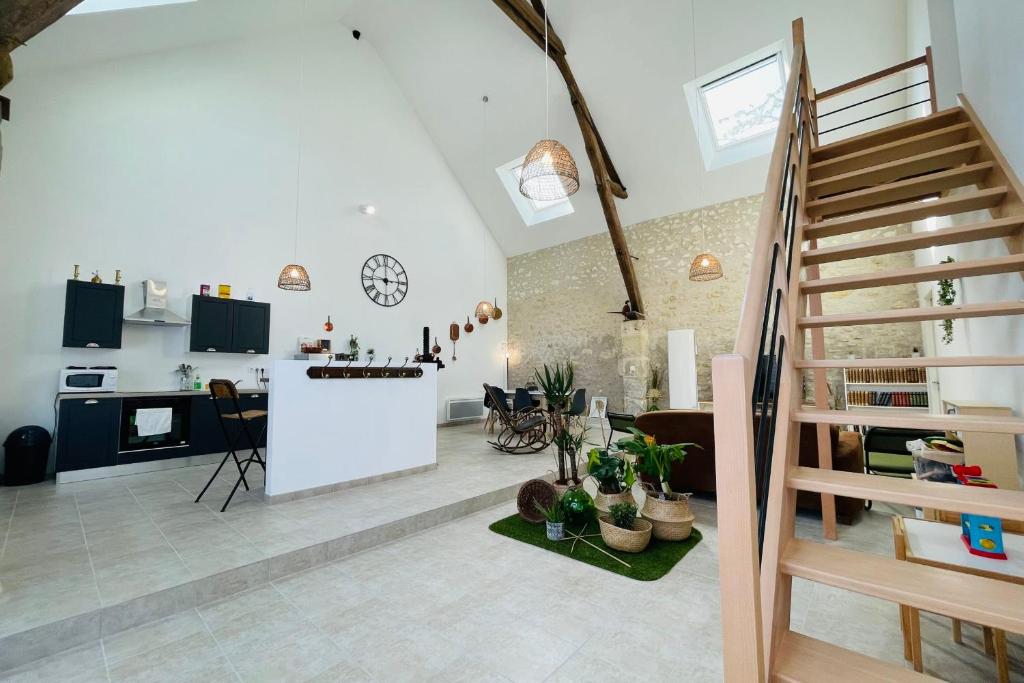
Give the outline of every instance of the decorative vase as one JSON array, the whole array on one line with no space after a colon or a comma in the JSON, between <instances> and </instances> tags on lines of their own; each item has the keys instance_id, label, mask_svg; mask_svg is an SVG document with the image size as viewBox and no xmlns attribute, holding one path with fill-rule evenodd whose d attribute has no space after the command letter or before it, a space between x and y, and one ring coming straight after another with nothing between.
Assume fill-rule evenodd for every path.
<instances>
[{"instance_id":1,"label":"decorative vase","mask_svg":"<svg viewBox=\"0 0 1024 683\"><path fill-rule=\"evenodd\" d=\"M594 499L595 506L599 512L606 514L610 512L611 506L622 503L626 503L635 504L632 494L629 490L614 494L608 494L602 493L599 489Z\"/></svg>"},{"instance_id":2,"label":"decorative vase","mask_svg":"<svg viewBox=\"0 0 1024 683\"><path fill-rule=\"evenodd\" d=\"M688 502L690 494L663 494L666 498L658 498L657 493L647 491L641 515L653 524L653 537L660 540L675 541L684 540L690 535L694 518Z\"/></svg>"},{"instance_id":3,"label":"decorative vase","mask_svg":"<svg viewBox=\"0 0 1024 683\"><path fill-rule=\"evenodd\" d=\"M624 529L613 524L606 514L598 517L602 539L607 546L613 549L625 552L635 553L643 551L648 545L651 539L653 526L651 522L645 519L639 518L635 520L633 529Z\"/></svg>"},{"instance_id":4,"label":"decorative vase","mask_svg":"<svg viewBox=\"0 0 1024 683\"><path fill-rule=\"evenodd\" d=\"M564 537L564 522L556 522L546 521L546 536L548 540L555 541L561 541Z\"/></svg>"}]
</instances>

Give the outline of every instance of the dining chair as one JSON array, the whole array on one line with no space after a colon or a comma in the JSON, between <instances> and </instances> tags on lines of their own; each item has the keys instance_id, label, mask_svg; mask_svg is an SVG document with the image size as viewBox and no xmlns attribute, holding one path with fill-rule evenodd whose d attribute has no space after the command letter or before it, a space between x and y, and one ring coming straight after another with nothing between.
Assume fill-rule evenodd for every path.
<instances>
[{"instance_id":1,"label":"dining chair","mask_svg":"<svg viewBox=\"0 0 1024 683\"><path fill-rule=\"evenodd\" d=\"M513 411L517 412L530 409L534 407L534 402L529 390L520 386L519 388L516 388L513 403Z\"/></svg>"}]
</instances>

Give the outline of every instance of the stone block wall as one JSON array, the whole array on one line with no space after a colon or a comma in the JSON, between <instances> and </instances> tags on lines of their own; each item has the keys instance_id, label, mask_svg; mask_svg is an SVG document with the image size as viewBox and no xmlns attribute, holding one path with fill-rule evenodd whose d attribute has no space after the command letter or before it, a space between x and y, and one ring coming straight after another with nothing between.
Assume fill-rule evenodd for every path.
<instances>
[{"instance_id":1,"label":"stone block wall","mask_svg":"<svg viewBox=\"0 0 1024 683\"><path fill-rule=\"evenodd\" d=\"M637 257L636 270L647 313L650 363L667 368L667 330L690 328L696 331L699 400L712 400L710 362L713 355L730 351L734 344L742 298L750 265L761 196L757 195L646 221L626 228L626 238L632 253ZM626 298L609 236L603 233L508 259L508 334L514 350L511 360L510 383L521 387L543 363L574 361L578 386L586 388L589 396L608 396L610 410L620 411L624 408L622 315L617 314ZM826 332L826 346L829 357L846 357L850 352L859 357L906 356L922 343L920 325L914 324L845 328ZM825 295L822 300L825 314L916 306L916 294L913 284ZM822 266L822 277L914 265L909 253ZM705 248L700 224L702 213L707 247L722 260L725 277L711 282L690 282L687 270L694 255ZM882 229L885 235L908 231L909 226ZM853 236L852 240L881 236L874 234ZM841 387L837 383L835 391L841 402ZM836 238L824 244L835 244L846 238Z\"/></svg>"}]
</instances>

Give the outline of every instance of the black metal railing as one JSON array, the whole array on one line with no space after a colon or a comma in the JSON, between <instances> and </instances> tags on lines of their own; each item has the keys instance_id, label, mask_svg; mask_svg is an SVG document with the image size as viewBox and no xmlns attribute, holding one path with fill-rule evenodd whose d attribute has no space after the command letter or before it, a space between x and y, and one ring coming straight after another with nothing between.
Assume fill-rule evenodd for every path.
<instances>
[{"instance_id":1,"label":"black metal railing","mask_svg":"<svg viewBox=\"0 0 1024 683\"><path fill-rule=\"evenodd\" d=\"M809 129L809 106L801 77L798 83L798 96L790 113L796 122L795 133L790 133L781 183L778 210L782 226L781 233L773 244L765 296L751 403L756 422L754 441L754 463L758 510L758 540L759 556L763 549L771 468L778 410L779 390L787 345L786 332L780 328L780 318L783 307L787 305L787 297L795 250L800 247L795 242L800 202L800 172Z\"/></svg>"}]
</instances>

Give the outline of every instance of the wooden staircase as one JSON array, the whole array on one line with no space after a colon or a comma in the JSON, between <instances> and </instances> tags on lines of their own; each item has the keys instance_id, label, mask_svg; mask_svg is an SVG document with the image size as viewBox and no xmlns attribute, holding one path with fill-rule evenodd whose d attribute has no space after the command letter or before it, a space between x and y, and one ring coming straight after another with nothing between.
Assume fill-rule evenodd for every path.
<instances>
[{"instance_id":1,"label":"wooden staircase","mask_svg":"<svg viewBox=\"0 0 1024 683\"><path fill-rule=\"evenodd\" d=\"M937 112L930 54L815 95L804 48L802 21L795 22L793 59L770 169L735 351L713 359L723 634L726 681L871 681L934 680L901 664L875 659L789 629L793 576L1006 631L1024 633L1024 586L799 539L794 536L796 492L807 491L822 494L824 537L836 538L834 496L844 496L1024 521L1024 491L976 488L831 470L829 425L839 424L1023 434L1024 419L1017 417L951 416L880 410L849 412L828 409L825 372L830 368L1022 366L1024 356L833 359L825 357L825 328L952 319L1024 315L1024 301L997 302L825 315L820 298L823 293L1024 271L1024 189L963 95L958 106ZM821 100L918 66L927 69L932 113L824 145L818 145ZM992 239L1005 242L1006 256L821 279L819 265L872 256ZM823 246L818 240L931 218L952 216L987 209L991 218L934 230ZM800 423L817 424L820 460L818 469L797 466ZM816 404L804 405L803 373L813 375ZM756 410L768 426L756 433L750 427Z\"/></svg>"}]
</instances>

